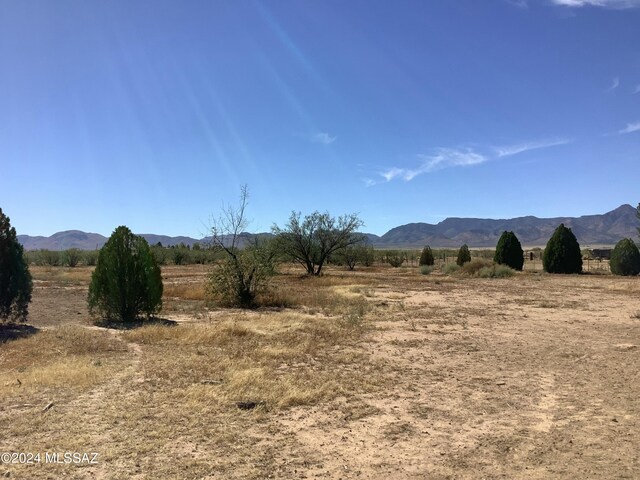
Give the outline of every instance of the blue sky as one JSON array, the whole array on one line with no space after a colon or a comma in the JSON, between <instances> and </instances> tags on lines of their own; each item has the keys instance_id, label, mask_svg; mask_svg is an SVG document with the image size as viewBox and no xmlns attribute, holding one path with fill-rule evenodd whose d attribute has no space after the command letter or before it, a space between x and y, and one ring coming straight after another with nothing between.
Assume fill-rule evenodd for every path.
<instances>
[{"instance_id":1,"label":"blue sky","mask_svg":"<svg viewBox=\"0 0 640 480\"><path fill-rule=\"evenodd\" d=\"M498 218L531 215L543 217L603 213L625 203L638 204L640 193L640 0L592 0L268 1L44 1L0 0L0 205L20 234L45 235L70 228L106 234L122 223L138 233L200 236L223 202L236 202L241 184L247 184L251 194L249 212L253 231L267 231L274 222L283 225L291 211L359 212L367 231L379 234L409 221L435 223L448 216Z\"/></svg>"}]
</instances>

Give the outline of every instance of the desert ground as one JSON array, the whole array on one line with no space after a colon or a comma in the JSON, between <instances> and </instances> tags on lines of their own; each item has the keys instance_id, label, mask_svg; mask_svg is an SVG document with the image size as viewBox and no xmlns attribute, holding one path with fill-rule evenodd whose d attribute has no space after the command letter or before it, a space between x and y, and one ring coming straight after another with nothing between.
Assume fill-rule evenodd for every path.
<instances>
[{"instance_id":1,"label":"desert ground","mask_svg":"<svg viewBox=\"0 0 640 480\"><path fill-rule=\"evenodd\" d=\"M274 279L273 307L245 311L211 307L204 300L208 266L163 266L165 293L161 318L135 328L121 329L94 326L85 306L91 268L32 267L34 290L28 325L3 329L0 347L0 450L41 455L38 462L0 464L0 475L21 479L293 479L316 478L346 479L545 478L640 478L640 279L598 275L551 275L528 271L506 279L474 278L459 274L419 274L418 268L369 267L350 272L330 267L322 278L306 278L293 265ZM98 453L95 463L91 457L65 463L64 453ZM54 464L51 453L61 454Z\"/></svg>"}]
</instances>

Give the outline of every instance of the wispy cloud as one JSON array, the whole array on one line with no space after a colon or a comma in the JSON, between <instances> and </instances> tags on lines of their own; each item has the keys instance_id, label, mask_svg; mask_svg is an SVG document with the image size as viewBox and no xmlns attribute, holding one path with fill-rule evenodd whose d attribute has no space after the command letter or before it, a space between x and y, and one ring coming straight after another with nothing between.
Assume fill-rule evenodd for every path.
<instances>
[{"instance_id":1,"label":"wispy cloud","mask_svg":"<svg viewBox=\"0 0 640 480\"><path fill-rule=\"evenodd\" d=\"M640 122L635 122L637 123L629 123L625 128L618 131L617 133L621 135L640 131Z\"/></svg>"},{"instance_id":2,"label":"wispy cloud","mask_svg":"<svg viewBox=\"0 0 640 480\"><path fill-rule=\"evenodd\" d=\"M309 138L312 142L319 143L326 145L327 145L331 144L337 140L337 136L332 136L325 132L319 132L313 134L309 136Z\"/></svg>"},{"instance_id":3,"label":"wispy cloud","mask_svg":"<svg viewBox=\"0 0 640 480\"><path fill-rule=\"evenodd\" d=\"M640 0L552 0L552 4L569 7L585 7L589 6L613 9L621 9L640 8Z\"/></svg>"},{"instance_id":4,"label":"wispy cloud","mask_svg":"<svg viewBox=\"0 0 640 480\"><path fill-rule=\"evenodd\" d=\"M496 147L494 149L498 158L515 155L528 151L572 143L572 139L550 139L546 140L533 142L528 142L506 146Z\"/></svg>"},{"instance_id":5,"label":"wispy cloud","mask_svg":"<svg viewBox=\"0 0 640 480\"><path fill-rule=\"evenodd\" d=\"M378 172L378 179L366 178L361 179L365 186L369 187L394 180L401 180L408 182L421 175L448 168L459 167L466 167L483 164L488 161L519 154L527 151L571 143L574 140L563 138L557 138L541 141L520 143L506 146L486 148L479 148L487 152L494 151L493 155L469 148L439 148L431 154L420 154L416 156L420 161L419 165L414 168L399 167L395 166Z\"/></svg>"},{"instance_id":6,"label":"wispy cloud","mask_svg":"<svg viewBox=\"0 0 640 480\"><path fill-rule=\"evenodd\" d=\"M392 167L380 173L384 180L388 182L394 179L401 179L405 181L410 181L419 175L451 167L461 167L475 165L483 163L487 161L487 157L470 149L454 149L442 148L437 150L432 155L419 154L418 157L422 162L417 168L406 168Z\"/></svg>"},{"instance_id":7,"label":"wispy cloud","mask_svg":"<svg viewBox=\"0 0 640 480\"><path fill-rule=\"evenodd\" d=\"M519 8L526 9L528 8L528 0L504 0L509 4Z\"/></svg>"},{"instance_id":8,"label":"wispy cloud","mask_svg":"<svg viewBox=\"0 0 640 480\"><path fill-rule=\"evenodd\" d=\"M613 91L618 88L620 84L620 80L619 77L614 77L610 85L605 91L605 92L609 92Z\"/></svg>"},{"instance_id":9,"label":"wispy cloud","mask_svg":"<svg viewBox=\"0 0 640 480\"><path fill-rule=\"evenodd\" d=\"M632 94L636 94L640 93L640 84L638 84L638 86L637 84L632 92Z\"/></svg>"}]
</instances>

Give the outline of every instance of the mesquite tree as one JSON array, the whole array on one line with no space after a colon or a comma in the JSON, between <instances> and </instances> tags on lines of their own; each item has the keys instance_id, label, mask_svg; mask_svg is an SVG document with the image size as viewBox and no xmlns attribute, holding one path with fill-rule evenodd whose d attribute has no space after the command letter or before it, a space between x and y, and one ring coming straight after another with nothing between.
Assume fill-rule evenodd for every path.
<instances>
[{"instance_id":1,"label":"mesquite tree","mask_svg":"<svg viewBox=\"0 0 640 480\"><path fill-rule=\"evenodd\" d=\"M282 229L276 225L271 228L277 239L278 247L286 256L302 265L309 275L320 275L323 267L330 255L339 253L350 246L364 243L365 237L356 231L363 225L357 214L347 214L336 218L331 216L328 212L322 213L316 211L302 219L301 213L293 211L290 216L289 221Z\"/></svg>"}]
</instances>

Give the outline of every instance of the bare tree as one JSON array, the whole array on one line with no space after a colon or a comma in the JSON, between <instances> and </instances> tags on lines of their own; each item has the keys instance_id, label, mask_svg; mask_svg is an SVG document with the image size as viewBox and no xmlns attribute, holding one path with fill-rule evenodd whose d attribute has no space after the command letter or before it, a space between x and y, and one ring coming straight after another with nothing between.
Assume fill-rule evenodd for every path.
<instances>
[{"instance_id":1,"label":"bare tree","mask_svg":"<svg viewBox=\"0 0 640 480\"><path fill-rule=\"evenodd\" d=\"M282 229L276 225L272 226L272 231L277 237L279 248L288 257L302 265L310 275L320 275L324 265L330 255L340 252L350 246L362 243L365 239L362 234L357 233L357 229L364 225L357 214L347 214L337 218L330 216L328 212L322 213L316 211L301 220L301 213L293 211L290 216L288 223Z\"/></svg>"},{"instance_id":2,"label":"bare tree","mask_svg":"<svg viewBox=\"0 0 640 480\"><path fill-rule=\"evenodd\" d=\"M210 241L212 248L220 250L224 255L224 260L215 264L210 277L210 289L215 299L224 304L246 308L253 308L256 304L256 296L266 285L267 281L275 272L275 250L269 241L250 236L246 231L249 223L246 217L246 211L249 196L247 186L241 186L239 206L223 205L221 213L218 217L211 220L210 230L211 234Z\"/></svg>"}]
</instances>

